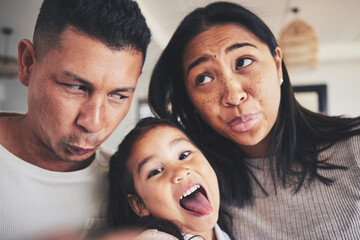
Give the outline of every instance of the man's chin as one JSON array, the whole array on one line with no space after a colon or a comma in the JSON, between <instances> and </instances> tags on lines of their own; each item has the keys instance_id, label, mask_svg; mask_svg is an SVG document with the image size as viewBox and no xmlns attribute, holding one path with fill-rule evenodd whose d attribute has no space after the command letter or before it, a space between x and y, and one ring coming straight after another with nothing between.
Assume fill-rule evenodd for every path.
<instances>
[{"instance_id":1,"label":"man's chin","mask_svg":"<svg viewBox=\"0 0 360 240\"><path fill-rule=\"evenodd\" d=\"M61 156L61 160L67 162L71 162L76 163L76 162L80 163L82 162L91 161L93 160L95 156L95 152L90 152L92 153L89 153L81 155L75 155L67 154L66 156L62 157Z\"/></svg>"}]
</instances>

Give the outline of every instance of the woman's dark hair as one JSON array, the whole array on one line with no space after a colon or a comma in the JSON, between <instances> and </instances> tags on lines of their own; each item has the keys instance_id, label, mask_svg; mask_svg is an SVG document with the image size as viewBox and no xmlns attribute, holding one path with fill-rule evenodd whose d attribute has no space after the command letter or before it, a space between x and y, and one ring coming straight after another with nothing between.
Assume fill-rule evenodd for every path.
<instances>
[{"instance_id":1,"label":"woman's dark hair","mask_svg":"<svg viewBox=\"0 0 360 240\"><path fill-rule=\"evenodd\" d=\"M116 50L135 50L141 52L143 57L143 61L145 60L147 48L150 41L151 34L149 29L138 5L135 1L131 0L44 0L41 7L36 23L33 42L38 54L45 53L58 45L60 40L60 36L67 27L73 27L77 30L95 39L99 40L111 49Z\"/></svg>"},{"instance_id":2,"label":"woman's dark hair","mask_svg":"<svg viewBox=\"0 0 360 240\"><path fill-rule=\"evenodd\" d=\"M156 229L170 234L180 239L184 239L179 228L173 223L169 221L157 218L153 216L139 217L133 210L128 202L127 198L128 194L138 196L135 189L132 175L128 165L128 161L131 156L134 144L149 131L159 126L168 126L176 128L182 131L188 136L181 126L169 120L150 117L139 120L137 124L125 137L119 145L116 153L110 158L109 183L109 190L107 216L107 220L109 228L114 229L137 226L146 229ZM231 216L220 206L218 224L225 232L232 236L231 230L232 222Z\"/></svg>"},{"instance_id":3,"label":"woman's dark hair","mask_svg":"<svg viewBox=\"0 0 360 240\"><path fill-rule=\"evenodd\" d=\"M260 40L267 45L272 55L275 56L277 44L276 40L271 31L261 19L249 10L239 5L226 2L217 2L195 10L185 17L176 30L167 46L160 57L154 69L151 79L149 91L149 103L153 113L157 116L170 118L178 122L187 130L212 163L218 175L222 197L231 204L239 206L253 202L253 188L251 184L251 178L262 187L253 174L249 165L244 159L245 155L234 142L220 135L200 117L189 98L185 86L182 67L183 53L189 42L196 36L214 26L233 24L243 26L255 35ZM331 184L333 180L322 176L318 173L318 169L344 169L344 167L327 163L325 159L318 159L318 153L330 147L337 141L360 133L360 118L354 118L330 117L307 110L296 101L285 64L282 60L283 82L281 89L281 100L277 120L271 131L271 137L267 150L267 155L270 159L270 166L273 183L276 189L276 179L280 179L284 187L291 181L295 193L299 190L308 176L310 180L317 179L326 184ZM292 170L295 163L300 167L300 171Z\"/></svg>"}]
</instances>

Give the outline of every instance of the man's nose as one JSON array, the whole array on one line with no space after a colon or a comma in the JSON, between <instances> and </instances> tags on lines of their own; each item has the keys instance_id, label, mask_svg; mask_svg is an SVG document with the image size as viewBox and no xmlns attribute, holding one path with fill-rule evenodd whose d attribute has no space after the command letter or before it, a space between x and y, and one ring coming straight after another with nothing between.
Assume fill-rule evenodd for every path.
<instances>
[{"instance_id":1,"label":"man's nose","mask_svg":"<svg viewBox=\"0 0 360 240\"><path fill-rule=\"evenodd\" d=\"M93 96L85 102L79 112L78 116L76 120L76 124L89 133L94 133L99 131L104 127L103 114L105 106L104 105L104 100L102 97L98 96Z\"/></svg>"}]
</instances>

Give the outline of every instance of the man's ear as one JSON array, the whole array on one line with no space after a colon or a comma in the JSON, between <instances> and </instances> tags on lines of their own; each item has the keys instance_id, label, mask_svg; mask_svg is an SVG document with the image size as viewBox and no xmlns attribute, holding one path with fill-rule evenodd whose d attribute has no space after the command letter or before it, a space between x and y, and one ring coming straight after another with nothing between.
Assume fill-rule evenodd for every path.
<instances>
[{"instance_id":1,"label":"man's ear","mask_svg":"<svg viewBox=\"0 0 360 240\"><path fill-rule=\"evenodd\" d=\"M29 84L30 78L30 74L32 70L34 64L36 60L35 50L32 44L29 40L25 39L24 39L19 42L18 49L18 57L19 77L20 81L23 85L28 86Z\"/></svg>"},{"instance_id":2,"label":"man's ear","mask_svg":"<svg viewBox=\"0 0 360 240\"><path fill-rule=\"evenodd\" d=\"M137 215L141 217L150 215L150 213L141 199L137 196L130 194L128 194L127 197L129 204L133 210Z\"/></svg>"}]
</instances>

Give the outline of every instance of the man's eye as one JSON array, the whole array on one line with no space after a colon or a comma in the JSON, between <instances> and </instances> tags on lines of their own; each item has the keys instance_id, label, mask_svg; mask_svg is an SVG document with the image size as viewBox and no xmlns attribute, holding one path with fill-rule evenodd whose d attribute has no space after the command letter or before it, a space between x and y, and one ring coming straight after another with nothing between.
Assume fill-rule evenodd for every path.
<instances>
[{"instance_id":1,"label":"man's eye","mask_svg":"<svg viewBox=\"0 0 360 240\"><path fill-rule=\"evenodd\" d=\"M87 91L87 87L82 85L78 85L66 84L62 84L74 91Z\"/></svg>"},{"instance_id":2,"label":"man's eye","mask_svg":"<svg viewBox=\"0 0 360 240\"><path fill-rule=\"evenodd\" d=\"M254 60L250 58L241 58L237 60L236 63L235 69L238 70L251 64Z\"/></svg>"},{"instance_id":3,"label":"man's eye","mask_svg":"<svg viewBox=\"0 0 360 240\"><path fill-rule=\"evenodd\" d=\"M196 84L201 85L205 84L212 81L214 79L209 76L206 75L202 75L200 76L196 79Z\"/></svg>"},{"instance_id":4,"label":"man's eye","mask_svg":"<svg viewBox=\"0 0 360 240\"><path fill-rule=\"evenodd\" d=\"M186 151L182 153L181 153L179 157L179 160L183 160L183 159L187 158L190 153L190 151Z\"/></svg>"},{"instance_id":5,"label":"man's eye","mask_svg":"<svg viewBox=\"0 0 360 240\"><path fill-rule=\"evenodd\" d=\"M163 168L160 168L156 169L150 172L150 175L149 173L148 178L150 178L160 173L165 169Z\"/></svg>"},{"instance_id":6,"label":"man's eye","mask_svg":"<svg viewBox=\"0 0 360 240\"><path fill-rule=\"evenodd\" d=\"M128 96L127 96L117 93L111 93L113 94L109 94L109 95L112 99L116 101L121 102L126 99L130 97Z\"/></svg>"},{"instance_id":7,"label":"man's eye","mask_svg":"<svg viewBox=\"0 0 360 240\"><path fill-rule=\"evenodd\" d=\"M129 97L119 94L113 94L111 95L119 99L125 99Z\"/></svg>"}]
</instances>

